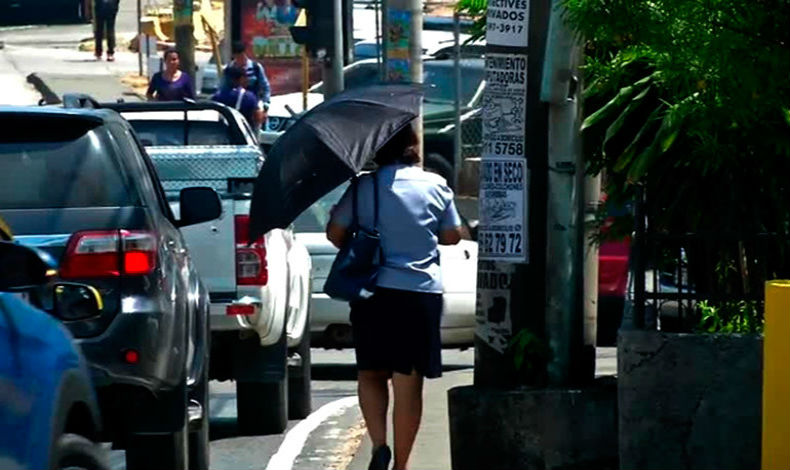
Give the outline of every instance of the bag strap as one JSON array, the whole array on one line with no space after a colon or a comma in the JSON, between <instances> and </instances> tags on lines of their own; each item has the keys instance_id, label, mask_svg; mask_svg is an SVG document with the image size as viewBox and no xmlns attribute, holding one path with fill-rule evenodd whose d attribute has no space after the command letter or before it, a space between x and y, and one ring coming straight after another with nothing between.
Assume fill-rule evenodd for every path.
<instances>
[{"instance_id":1,"label":"bag strap","mask_svg":"<svg viewBox=\"0 0 790 470\"><path fill-rule=\"evenodd\" d=\"M238 95L235 106L235 109L240 111L243 98L244 98L245 89L241 87L239 88L238 89Z\"/></svg>"},{"instance_id":2,"label":"bag strap","mask_svg":"<svg viewBox=\"0 0 790 470\"><path fill-rule=\"evenodd\" d=\"M355 175L352 179L352 228L355 232L357 230L359 225L358 220L358 211L357 207L358 201L358 177Z\"/></svg>"},{"instance_id":3,"label":"bag strap","mask_svg":"<svg viewBox=\"0 0 790 470\"><path fill-rule=\"evenodd\" d=\"M374 228L373 226L374 231L378 231L379 219L379 198L378 177L378 173L377 171L373 173L374 197Z\"/></svg>"},{"instance_id":4,"label":"bag strap","mask_svg":"<svg viewBox=\"0 0 790 470\"><path fill-rule=\"evenodd\" d=\"M352 227L359 227L358 210L358 192L359 178L355 175L352 180ZM373 230L377 232L379 221L379 199L378 176L377 172L373 172L374 210L374 223Z\"/></svg>"}]
</instances>

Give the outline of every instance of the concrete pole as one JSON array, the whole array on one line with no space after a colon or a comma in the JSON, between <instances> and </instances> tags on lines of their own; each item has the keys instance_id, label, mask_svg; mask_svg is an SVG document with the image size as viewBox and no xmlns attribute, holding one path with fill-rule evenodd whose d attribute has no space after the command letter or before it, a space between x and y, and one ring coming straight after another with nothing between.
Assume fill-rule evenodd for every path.
<instances>
[{"instance_id":1,"label":"concrete pole","mask_svg":"<svg viewBox=\"0 0 790 470\"><path fill-rule=\"evenodd\" d=\"M540 350L550 346L546 333L548 146L548 106L540 98L551 0L532 0L507 2L488 2L485 110L483 153L481 160L480 206L477 325L475 343L475 387L512 387L520 385L545 385L549 379L545 357L528 357L521 369L516 369L514 357L518 351L510 343L516 335L536 340ZM516 120L523 132L502 130L497 121L512 121L513 113L523 113L521 122ZM506 219L502 219L501 209L512 208Z\"/></svg>"},{"instance_id":2,"label":"concrete pole","mask_svg":"<svg viewBox=\"0 0 790 470\"><path fill-rule=\"evenodd\" d=\"M389 46L388 29L389 19L388 21L389 4L389 0L380 0L380 13L381 35L381 54L382 62L380 70L380 81L387 81L388 50Z\"/></svg>"},{"instance_id":3,"label":"concrete pole","mask_svg":"<svg viewBox=\"0 0 790 470\"><path fill-rule=\"evenodd\" d=\"M460 38L460 16L456 11L453 16L454 22L453 32L454 34L454 60L455 112L455 125L453 163L454 161L453 176L453 187L457 192L459 188L460 173L462 168L462 149L461 94L462 84L460 60L461 51Z\"/></svg>"},{"instance_id":4,"label":"concrete pole","mask_svg":"<svg viewBox=\"0 0 790 470\"><path fill-rule=\"evenodd\" d=\"M194 84L196 75L195 56L194 31L193 18L193 4L192 0L173 0L173 10L175 42L179 57L182 71L188 74Z\"/></svg>"},{"instance_id":5,"label":"concrete pole","mask_svg":"<svg viewBox=\"0 0 790 470\"><path fill-rule=\"evenodd\" d=\"M143 61L142 57L143 53L142 51L143 47L143 40L141 24L142 9L141 6L141 0L137 0L136 4L137 18L137 27L138 49L138 75L143 77Z\"/></svg>"},{"instance_id":6,"label":"concrete pole","mask_svg":"<svg viewBox=\"0 0 790 470\"><path fill-rule=\"evenodd\" d=\"M599 277L599 252L598 243L591 243L591 238L594 234L595 228L593 223L598 210L601 194L601 177L598 175L585 177L585 235L583 243L584 251L584 344L596 346L597 342L598 281Z\"/></svg>"},{"instance_id":7,"label":"concrete pole","mask_svg":"<svg viewBox=\"0 0 790 470\"><path fill-rule=\"evenodd\" d=\"M389 61L395 58L391 56L393 46L389 44L388 32L390 25L390 15L394 12L404 13L408 14L410 21L408 40L408 63L409 68L408 81L415 83L423 83L422 42L423 10L422 0L386 0L383 6L383 16L385 43L385 80L389 80ZM420 155L422 160L424 155L423 148L423 125L422 111L414 123L414 127L420 139Z\"/></svg>"},{"instance_id":8,"label":"concrete pole","mask_svg":"<svg viewBox=\"0 0 790 470\"><path fill-rule=\"evenodd\" d=\"M220 42L220 59L222 63L217 65L224 67L225 63L230 60L233 37L233 0L224 0L224 31L222 40Z\"/></svg>"},{"instance_id":9,"label":"concrete pole","mask_svg":"<svg viewBox=\"0 0 790 470\"><path fill-rule=\"evenodd\" d=\"M380 17L381 9L381 0L375 0L375 21L376 33L375 31L376 39L376 52L377 68L379 79L380 81L383 76L383 63L382 59L383 47L381 31L381 15Z\"/></svg>"},{"instance_id":10,"label":"concrete pole","mask_svg":"<svg viewBox=\"0 0 790 470\"><path fill-rule=\"evenodd\" d=\"M342 0L331 0L333 3L333 29L334 35L331 56L323 62L324 96L327 99L344 90L344 83L343 68L344 64L343 43L343 15Z\"/></svg>"}]
</instances>

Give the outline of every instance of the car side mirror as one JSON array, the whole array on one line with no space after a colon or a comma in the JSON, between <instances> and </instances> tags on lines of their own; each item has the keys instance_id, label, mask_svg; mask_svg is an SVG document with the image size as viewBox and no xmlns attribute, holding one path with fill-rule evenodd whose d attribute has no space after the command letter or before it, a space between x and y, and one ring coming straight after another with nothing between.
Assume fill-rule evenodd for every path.
<instances>
[{"instance_id":1,"label":"car side mirror","mask_svg":"<svg viewBox=\"0 0 790 470\"><path fill-rule=\"evenodd\" d=\"M59 283L54 286L53 305L53 311L54 315L61 319L68 321L78 320L95 317L99 315L103 309L103 300L101 295L98 290L91 286L82 284L70 283Z\"/></svg>"},{"instance_id":2,"label":"car side mirror","mask_svg":"<svg viewBox=\"0 0 790 470\"><path fill-rule=\"evenodd\" d=\"M0 291L18 291L32 288L47 283L49 267L43 259L32 249L3 240L0 244Z\"/></svg>"},{"instance_id":3,"label":"car side mirror","mask_svg":"<svg viewBox=\"0 0 790 470\"><path fill-rule=\"evenodd\" d=\"M179 197L179 205L180 219L177 224L179 227L183 227L197 224L220 218L222 211L222 207L220 199L218 195L214 189L207 187L189 187L181 190Z\"/></svg>"}]
</instances>

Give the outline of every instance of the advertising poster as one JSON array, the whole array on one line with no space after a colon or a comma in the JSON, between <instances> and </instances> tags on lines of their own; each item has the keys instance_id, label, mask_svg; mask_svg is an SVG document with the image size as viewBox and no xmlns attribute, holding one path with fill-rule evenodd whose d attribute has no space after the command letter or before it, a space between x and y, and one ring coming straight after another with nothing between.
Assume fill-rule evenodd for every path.
<instances>
[{"instance_id":1,"label":"advertising poster","mask_svg":"<svg viewBox=\"0 0 790 470\"><path fill-rule=\"evenodd\" d=\"M505 352L509 340L512 336L512 325L510 304L511 300L510 288L513 274L515 270L515 265L508 263L498 263L491 261L479 261L477 288L476 315L476 327L475 334L483 341L494 349L501 353Z\"/></svg>"},{"instance_id":2,"label":"advertising poster","mask_svg":"<svg viewBox=\"0 0 790 470\"><path fill-rule=\"evenodd\" d=\"M486 87L483 103L483 158L498 157L525 158L525 118L527 83L527 56L523 54L502 54L492 53L486 55Z\"/></svg>"},{"instance_id":3,"label":"advertising poster","mask_svg":"<svg viewBox=\"0 0 790 470\"><path fill-rule=\"evenodd\" d=\"M487 10L486 40L488 44L515 47L527 47L528 35L529 9L529 0L489 0Z\"/></svg>"},{"instance_id":4,"label":"advertising poster","mask_svg":"<svg viewBox=\"0 0 790 470\"><path fill-rule=\"evenodd\" d=\"M391 9L389 11L387 29L387 68L386 72L388 81L411 81L409 41L411 30L412 12L407 10L399 10Z\"/></svg>"},{"instance_id":5,"label":"advertising poster","mask_svg":"<svg viewBox=\"0 0 790 470\"><path fill-rule=\"evenodd\" d=\"M528 171L525 159L497 158L485 158L481 160L480 179L480 219L478 232L479 260L497 260L513 262L528 262L528 241L527 237L528 213L527 201L528 179Z\"/></svg>"},{"instance_id":6,"label":"advertising poster","mask_svg":"<svg viewBox=\"0 0 790 470\"><path fill-rule=\"evenodd\" d=\"M295 22L299 11L290 0L240 0L241 27L240 38L248 46L248 55L263 64L270 82L272 95L296 92L301 91L301 56L302 46L295 43L292 38L289 29ZM310 85L320 80L320 67L313 65L310 70Z\"/></svg>"},{"instance_id":7,"label":"advertising poster","mask_svg":"<svg viewBox=\"0 0 790 470\"><path fill-rule=\"evenodd\" d=\"M299 57L301 53L301 47L293 41L288 28L293 25L298 15L298 9L292 5L291 0L243 0L242 5L241 38L248 45L252 56L259 58L288 57Z\"/></svg>"}]
</instances>

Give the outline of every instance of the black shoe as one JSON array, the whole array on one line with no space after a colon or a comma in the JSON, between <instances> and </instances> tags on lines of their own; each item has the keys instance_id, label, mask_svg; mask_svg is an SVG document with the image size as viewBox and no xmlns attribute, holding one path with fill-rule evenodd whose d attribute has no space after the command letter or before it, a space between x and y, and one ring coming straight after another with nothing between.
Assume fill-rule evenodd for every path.
<instances>
[{"instance_id":1,"label":"black shoe","mask_svg":"<svg viewBox=\"0 0 790 470\"><path fill-rule=\"evenodd\" d=\"M386 445L382 445L377 448L374 452L369 465L368 470L388 470L391 457L391 452L390 448Z\"/></svg>"}]
</instances>

